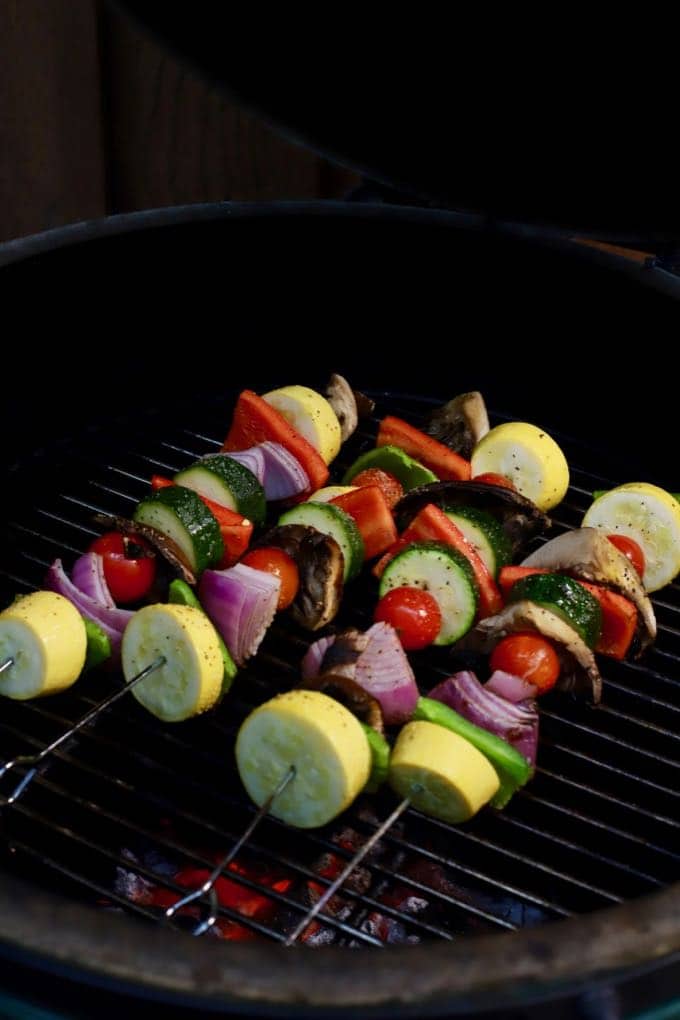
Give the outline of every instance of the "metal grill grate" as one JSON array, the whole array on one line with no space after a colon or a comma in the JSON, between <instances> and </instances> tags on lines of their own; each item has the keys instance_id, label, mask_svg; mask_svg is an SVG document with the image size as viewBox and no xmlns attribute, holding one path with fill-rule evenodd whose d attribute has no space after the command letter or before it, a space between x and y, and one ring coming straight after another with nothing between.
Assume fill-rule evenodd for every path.
<instances>
[{"instance_id":1,"label":"metal grill grate","mask_svg":"<svg viewBox=\"0 0 680 1020\"><path fill-rule=\"evenodd\" d=\"M655 602L660 626L658 644L641 663L604 663L604 705L596 711L556 695L543 699L537 775L502 814L487 810L467 825L453 828L409 810L323 914L306 941L380 945L529 926L633 898L680 878L678 805L680 801L680 587L672 584ZM35 881L107 907L158 920L161 898L188 891L177 879L184 868L210 869L238 838L255 811L242 791L233 762L232 744L240 722L254 704L291 685L309 637L277 622L252 667L240 676L228 698L210 715L174 728L161 725L127 697L57 753L19 802L0 819L5 865ZM230 404L186 408L187 427L155 415L81 436L76 446L26 464L13 480L26 497L4 533L0 580L4 595L38 586L48 564L58 555L70 561L99 532L90 524L93 512L129 514L147 489L150 473L172 473L220 445ZM283 941L339 867L388 814L394 801L388 793L360 800L340 819L318 832L293 831L269 817L257 831L228 877L241 892L233 904L220 907L221 933L228 938L260 937ZM44 702L3 702L0 732L1 759L39 749L78 719L118 682L104 675L86 679L69 692ZM572 487L554 516L556 532L578 524L594 489L614 484L597 472L589 451L559 436L572 467ZM358 581L343 621L366 626L373 601L370 579ZM381 395L378 406L416 422L431 405L426 399ZM420 657L416 669L423 691L448 671L441 654ZM353 441L347 460L371 440L366 434Z\"/></svg>"}]
</instances>

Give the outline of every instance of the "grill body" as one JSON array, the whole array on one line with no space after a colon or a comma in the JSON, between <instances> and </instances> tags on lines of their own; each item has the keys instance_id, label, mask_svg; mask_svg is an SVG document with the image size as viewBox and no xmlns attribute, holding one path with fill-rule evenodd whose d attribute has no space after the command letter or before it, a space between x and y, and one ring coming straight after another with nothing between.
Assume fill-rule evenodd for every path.
<instances>
[{"instance_id":1,"label":"grill body","mask_svg":"<svg viewBox=\"0 0 680 1020\"><path fill-rule=\"evenodd\" d=\"M158 917L133 891L134 881L165 885L175 864L204 867L238 835L252 813L235 776L230 750L237 724L251 705L292 684L304 637L277 625L257 662L215 716L176 728L162 727L125 701L60 753L23 802L3 818L2 935L7 954L93 981L227 1012L363 1008L379 1015L435 1015L581 993L610 980L636 982L644 1001L645 971L663 964L669 988L677 976L671 955L680 948L677 835L679 592L673 585L656 600L662 637L643 663L605 668L605 706L597 712L554 698L543 709L538 777L503 815L487 814L455 831L411 813L370 863L365 887L343 892L343 910L323 924L332 948L289 954L276 945L299 912L324 855L349 856L348 841L368 834L389 809L390 797L356 805L340 823L304 836L267 821L250 848L251 858L292 882L281 892L249 873L240 883L276 903L271 917L245 919L227 908L222 915L267 941L229 947L135 924L115 911ZM394 412L416 422L438 401L471 386L483 389L498 420L522 416L555 430L574 469L569 497L556 514L556 529L577 525L594 489L640 476L674 486L662 433L672 419L668 382L658 364L677 312L667 279L654 271L630 279L614 261L586 260L569 249L487 235L476 221L412 211L288 208L261 210L223 207L124 219L55 247L49 238L6 253L6 299L22 304L33 335L42 329L53 342L39 371L28 345L17 351L22 383L6 403L2 593L35 585L54 556L74 557L90 541L96 509L129 514L152 472L172 472L218 447L237 391L295 380L321 384L326 368L336 368L375 393L380 413ZM104 675L53 701L2 706L3 757L45 744L116 683ZM426 944L382 949L374 915L388 919L387 930ZM640 359L632 369L620 356L618 341L638 331ZM365 585L345 619L366 624L372 595ZM418 672L425 691L448 664L434 658ZM88 963L75 965L87 944Z\"/></svg>"}]
</instances>

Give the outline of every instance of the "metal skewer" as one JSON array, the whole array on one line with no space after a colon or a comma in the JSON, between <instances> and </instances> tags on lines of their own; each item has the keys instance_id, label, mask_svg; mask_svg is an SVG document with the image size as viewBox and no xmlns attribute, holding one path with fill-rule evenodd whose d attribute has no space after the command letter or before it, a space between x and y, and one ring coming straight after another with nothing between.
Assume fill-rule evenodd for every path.
<instances>
[{"instance_id":1,"label":"metal skewer","mask_svg":"<svg viewBox=\"0 0 680 1020\"><path fill-rule=\"evenodd\" d=\"M170 921L180 909L209 896L209 913L192 931L193 936L201 936L211 928L218 918L218 902L214 886L221 875L268 813L275 799L296 776L296 768L292 764L272 792L262 804L248 826L228 853L216 866L202 885L166 909L164 915ZM283 944L287 947L293 945L300 936L370 851L411 804L412 796L403 799L392 812L348 862L342 871L311 908ZM423 789L417 784L413 784L412 795Z\"/></svg>"},{"instance_id":2,"label":"metal skewer","mask_svg":"<svg viewBox=\"0 0 680 1020\"><path fill-rule=\"evenodd\" d=\"M274 801L295 777L297 769L292 764L275 788L262 804L247 827L227 854L214 868L202 885L186 895L165 910L164 917L169 921L184 907L208 897L208 914L192 931L193 936L204 935L218 920L218 903L215 884L219 878L268 813ZM21 765L31 766L8 797L0 803L0 807L10 806L16 802L36 775L41 762L148 676L167 662L166 656L161 655L141 671L124 686L96 705L76 723L38 753L30 755L20 755L0 766L0 781L11 769ZM412 796L422 789L418 784L414 784L411 795L404 798L347 863L341 872L312 906L283 944L287 947L292 946L366 856L411 804ZM0 675L14 664L14 659L10 656L0 664Z\"/></svg>"},{"instance_id":3,"label":"metal skewer","mask_svg":"<svg viewBox=\"0 0 680 1020\"><path fill-rule=\"evenodd\" d=\"M164 917L169 921L182 908L209 895L209 915L200 922L192 932L193 936L200 936L210 929L217 919L218 913L218 903L214 886L217 880L269 811L274 800L286 787L295 776L296 772L295 766L291 765L276 787L263 803L245 830L228 853L217 865L202 885L166 909Z\"/></svg>"},{"instance_id":4,"label":"metal skewer","mask_svg":"<svg viewBox=\"0 0 680 1020\"><path fill-rule=\"evenodd\" d=\"M16 802L37 773L39 764L64 743L122 697L130 690L153 672L163 666L167 660L165 656L161 655L134 677L124 686L95 706L91 710L69 729L36 754L20 755L0 766L0 779L16 766L27 765L31 766L14 789L8 798L2 800L0 807L10 806ZM14 660L10 657L0 665L0 674L10 667Z\"/></svg>"},{"instance_id":5,"label":"metal skewer","mask_svg":"<svg viewBox=\"0 0 680 1020\"><path fill-rule=\"evenodd\" d=\"M343 870L329 886L301 920L293 932L288 936L283 944L288 947L293 945L331 898L346 881L357 866L411 804L411 797L409 796L403 799L389 816L360 848L348 862ZM415 795L421 788L414 784L412 791Z\"/></svg>"}]
</instances>

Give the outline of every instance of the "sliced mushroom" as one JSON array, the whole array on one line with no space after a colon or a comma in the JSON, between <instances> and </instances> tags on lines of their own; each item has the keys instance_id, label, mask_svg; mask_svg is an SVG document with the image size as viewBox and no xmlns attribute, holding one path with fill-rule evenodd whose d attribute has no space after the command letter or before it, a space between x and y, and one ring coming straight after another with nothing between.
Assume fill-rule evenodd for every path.
<instances>
[{"instance_id":1,"label":"sliced mushroom","mask_svg":"<svg viewBox=\"0 0 680 1020\"><path fill-rule=\"evenodd\" d=\"M325 391L325 394L337 417L341 428L341 437L343 442L354 433L358 424L358 413L355 395L346 379L342 376L334 373L331 377Z\"/></svg>"},{"instance_id":2,"label":"sliced mushroom","mask_svg":"<svg viewBox=\"0 0 680 1020\"><path fill-rule=\"evenodd\" d=\"M94 521L99 525L118 531L122 534L133 537L140 536L150 542L169 564L189 585L195 585L197 581L196 576L184 553L176 543L159 530L149 525L118 516L102 514L95 514Z\"/></svg>"},{"instance_id":3,"label":"sliced mushroom","mask_svg":"<svg viewBox=\"0 0 680 1020\"><path fill-rule=\"evenodd\" d=\"M345 676L332 673L324 673L323 675L303 681L298 687L320 691L338 701L346 707L360 720L382 734L384 730L382 711L379 702L366 691L355 681Z\"/></svg>"},{"instance_id":4,"label":"sliced mushroom","mask_svg":"<svg viewBox=\"0 0 680 1020\"><path fill-rule=\"evenodd\" d=\"M440 507L462 505L489 512L498 520L511 543L513 559L521 552L530 539L550 528L550 519L529 500L514 490L485 483L448 481L432 483L412 489L397 504L394 511L398 528L401 532L425 505L432 503Z\"/></svg>"},{"instance_id":5,"label":"sliced mushroom","mask_svg":"<svg viewBox=\"0 0 680 1020\"><path fill-rule=\"evenodd\" d=\"M489 654L501 639L509 634L527 631L535 631L555 643L561 664L561 670L558 685L559 689L582 694L595 704L600 702L602 690L602 681L594 655L576 632L561 618L547 609L527 600L522 600L505 607L499 614L485 619L464 639L466 647Z\"/></svg>"},{"instance_id":6,"label":"sliced mushroom","mask_svg":"<svg viewBox=\"0 0 680 1020\"><path fill-rule=\"evenodd\" d=\"M343 587L344 559L339 546L333 538L305 525L292 524L276 527L266 534L258 544L262 546L274 546L282 549L297 563L300 579L300 587L289 612L295 621L307 630L314 631L324 626L334 618L339 610Z\"/></svg>"},{"instance_id":7,"label":"sliced mushroom","mask_svg":"<svg viewBox=\"0 0 680 1020\"><path fill-rule=\"evenodd\" d=\"M656 634L656 620L652 604L645 591L640 578L628 559L613 545L601 531L593 528L581 528L563 534L551 540L524 560L522 566L546 568L554 572L565 571L577 578L604 585L617 591L635 604L639 614L640 636L640 652L655 640Z\"/></svg>"},{"instance_id":8,"label":"sliced mushroom","mask_svg":"<svg viewBox=\"0 0 680 1020\"><path fill-rule=\"evenodd\" d=\"M488 433L490 426L486 407L482 394L477 390L459 395L431 414L425 427L425 432L465 458L470 459L473 449L482 437Z\"/></svg>"}]
</instances>

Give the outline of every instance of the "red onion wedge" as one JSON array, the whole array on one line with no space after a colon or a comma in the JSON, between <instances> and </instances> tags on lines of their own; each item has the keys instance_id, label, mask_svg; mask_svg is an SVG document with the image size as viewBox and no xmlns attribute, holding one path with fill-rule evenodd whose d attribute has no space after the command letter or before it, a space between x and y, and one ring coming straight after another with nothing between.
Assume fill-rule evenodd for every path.
<instances>
[{"instance_id":1,"label":"red onion wedge","mask_svg":"<svg viewBox=\"0 0 680 1020\"><path fill-rule=\"evenodd\" d=\"M82 591L69 579L64 570L61 560L57 558L48 571L45 582L45 587L60 594L72 602L81 614L99 625L109 638L114 656L118 654L123 632L128 622L134 614L129 610L110 608L101 605L94 599Z\"/></svg>"},{"instance_id":2,"label":"red onion wedge","mask_svg":"<svg viewBox=\"0 0 680 1020\"><path fill-rule=\"evenodd\" d=\"M364 633L351 628L338 634L321 638L310 646L302 662L302 675L306 679L327 674L345 677L356 682L380 704L385 725L401 724L411 719L419 694L412 668L394 629L389 623L381 622L375 624Z\"/></svg>"},{"instance_id":3,"label":"red onion wedge","mask_svg":"<svg viewBox=\"0 0 680 1020\"><path fill-rule=\"evenodd\" d=\"M105 578L103 566L103 558L99 553L89 552L80 557L74 564L71 574L72 583L82 592L97 601L101 606L112 609L117 607L112 597Z\"/></svg>"},{"instance_id":4,"label":"red onion wedge","mask_svg":"<svg viewBox=\"0 0 680 1020\"><path fill-rule=\"evenodd\" d=\"M515 704L535 698L538 690L536 686L517 676L502 670L496 670L484 686L484 690L493 692L507 701Z\"/></svg>"},{"instance_id":5,"label":"red onion wedge","mask_svg":"<svg viewBox=\"0 0 680 1020\"><path fill-rule=\"evenodd\" d=\"M297 458L280 444L274 442L266 441L256 448L261 451L265 463L263 484L266 499L274 501L286 499L299 495L310 488L310 479Z\"/></svg>"},{"instance_id":6,"label":"red onion wedge","mask_svg":"<svg viewBox=\"0 0 680 1020\"><path fill-rule=\"evenodd\" d=\"M354 680L379 702L386 725L400 724L409 720L413 714L419 694L414 675L397 633L391 625L385 622L378 622L365 633L369 640L366 647L357 660Z\"/></svg>"},{"instance_id":7,"label":"red onion wedge","mask_svg":"<svg viewBox=\"0 0 680 1020\"><path fill-rule=\"evenodd\" d=\"M335 640L335 635L329 635L320 638L310 645L301 662L301 673L304 680L314 678L320 675L322 662L326 652Z\"/></svg>"},{"instance_id":8,"label":"red onion wedge","mask_svg":"<svg viewBox=\"0 0 680 1020\"><path fill-rule=\"evenodd\" d=\"M480 684L475 674L469 671L462 671L443 681L428 693L428 697L442 702L476 725L506 741L528 760L533 767L535 763L538 738L539 717L535 702L531 701L514 704Z\"/></svg>"},{"instance_id":9,"label":"red onion wedge","mask_svg":"<svg viewBox=\"0 0 680 1020\"><path fill-rule=\"evenodd\" d=\"M234 452L230 452L228 456L250 470L257 479L260 484L264 484L265 476L265 458L261 444L242 451Z\"/></svg>"},{"instance_id":10,"label":"red onion wedge","mask_svg":"<svg viewBox=\"0 0 680 1020\"><path fill-rule=\"evenodd\" d=\"M199 587L199 596L204 609L221 635L237 665L241 666L257 651L276 612L280 588L280 579L274 576L241 563L226 570L204 570Z\"/></svg>"}]
</instances>

